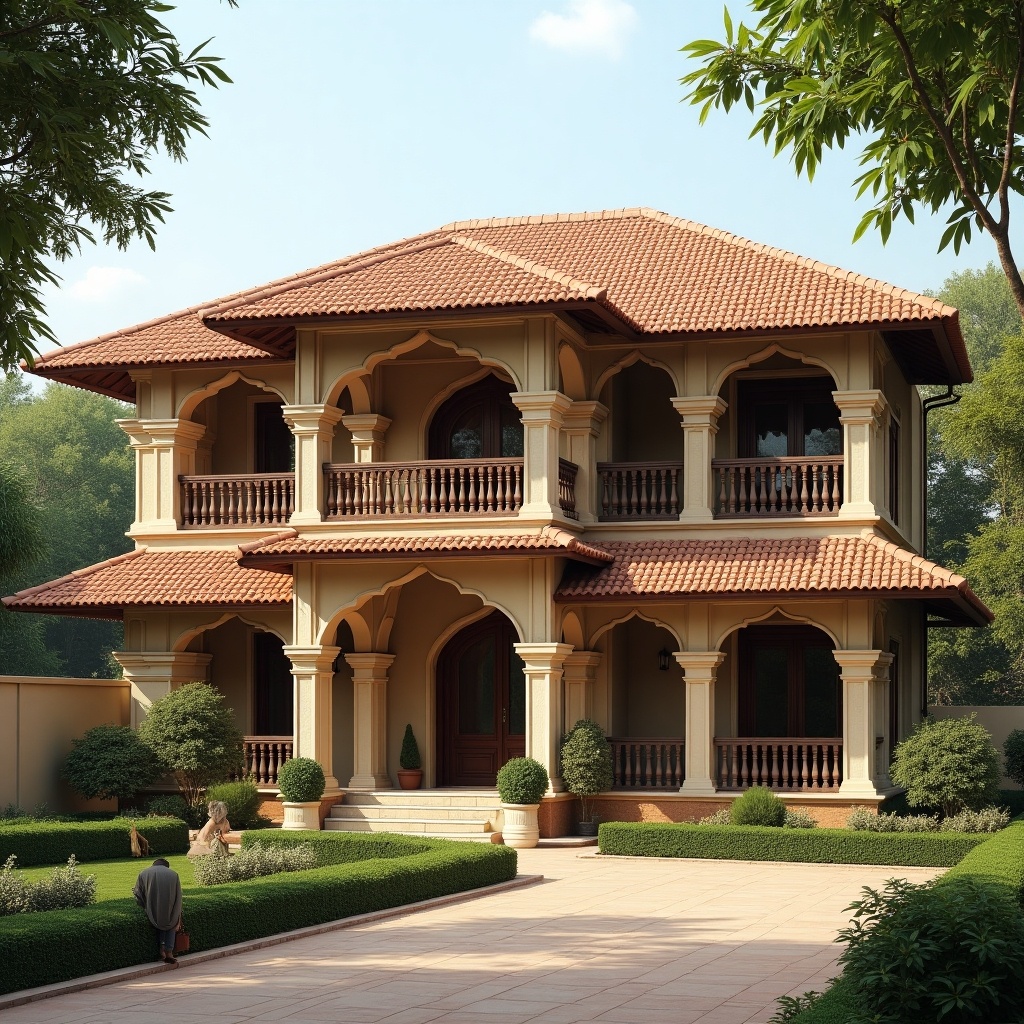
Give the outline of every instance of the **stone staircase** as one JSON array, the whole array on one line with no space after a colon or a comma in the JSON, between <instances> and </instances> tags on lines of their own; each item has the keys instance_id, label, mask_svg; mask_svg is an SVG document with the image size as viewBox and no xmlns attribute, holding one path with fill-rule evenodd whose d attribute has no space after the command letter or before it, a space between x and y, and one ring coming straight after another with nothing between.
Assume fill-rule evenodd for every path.
<instances>
[{"instance_id":1,"label":"stone staircase","mask_svg":"<svg viewBox=\"0 0 1024 1024\"><path fill-rule=\"evenodd\" d=\"M496 789L453 789L417 790L347 791L342 803L334 805L324 823L324 829L351 832L382 832L484 842L492 842L491 835L501 827L500 801Z\"/></svg>"}]
</instances>

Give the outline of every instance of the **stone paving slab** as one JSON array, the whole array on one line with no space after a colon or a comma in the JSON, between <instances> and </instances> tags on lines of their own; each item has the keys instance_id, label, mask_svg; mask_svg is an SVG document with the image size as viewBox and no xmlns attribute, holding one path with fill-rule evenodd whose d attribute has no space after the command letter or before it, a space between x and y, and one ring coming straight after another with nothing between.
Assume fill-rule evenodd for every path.
<instances>
[{"instance_id":1,"label":"stone paving slab","mask_svg":"<svg viewBox=\"0 0 1024 1024\"><path fill-rule=\"evenodd\" d=\"M476 900L405 913L234 955L160 970L157 974L5 1009L2 1024L199 1024L215 1017L224 1024L279 1021L289 1024L526 1024L580 1024L589 1020L617 1024L764 1024L774 1012L777 996L823 988L836 972L835 932L848 920L845 909L865 885L879 886L893 875L920 882L937 875L938 869L598 858L570 849L520 850L520 872L546 876L542 883Z\"/></svg>"}]
</instances>

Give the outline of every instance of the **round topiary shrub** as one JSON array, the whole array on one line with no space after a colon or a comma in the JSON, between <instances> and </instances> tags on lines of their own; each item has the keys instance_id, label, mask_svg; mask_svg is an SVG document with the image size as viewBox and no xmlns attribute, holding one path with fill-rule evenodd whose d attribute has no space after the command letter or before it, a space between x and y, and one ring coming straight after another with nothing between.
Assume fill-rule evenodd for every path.
<instances>
[{"instance_id":1,"label":"round topiary shrub","mask_svg":"<svg viewBox=\"0 0 1024 1024\"><path fill-rule=\"evenodd\" d=\"M751 787L739 798L733 802L730 808L731 823L738 825L751 825L777 827L784 827L786 819L786 808L784 803L776 794L766 787Z\"/></svg>"},{"instance_id":2,"label":"round topiary shrub","mask_svg":"<svg viewBox=\"0 0 1024 1024\"><path fill-rule=\"evenodd\" d=\"M563 739L561 750L562 777L568 792L581 797L581 821L592 822L594 814L590 797L612 788L613 772L611 751L604 730L595 722L585 719L577 722Z\"/></svg>"},{"instance_id":3,"label":"round topiary shrub","mask_svg":"<svg viewBox=\"0 0 1024 1024\"><path fill-rule=\"evenodd\" d=\"M140 790L152 784L161 774L161 766L153 750L139 739L139 735L129 726L101 725L88 730L82 738L74 740L63 767L63 774L75 791L88 798L129 800Z\"/></svg>"},{"instance_id":4,"label":"round topiary shrub","mask_svg":"<svg viewBox=\"0 0 1024 1024\"><path fill-rule=\"evenodd\" d=\"M537 761L528 757L510 759L497 773L497 786L502 803L526 805L538 804L548 786L549 778L546 768Z\"/></svg>"},{"instance_id":5,"label":"round topiary shrub","mask_svg":"<svg viewBox=\"0 0 1024 1024\"><path fill-rule=\"evenodd\" d=\"M907 802L912 806L939 807L945 817L954 815L965 809L977 810L996 801L1000 774L999 757L990 735L972 716L962 718L926 719L919 723L913 734L896 746L890 773L893 782L906 790Z\"/></svg>"},{"instance_id":6,"label":"round topiary shrub","mask_svg":"<svg viewBox=\"0 0 1024 1024\"><path fill-rule=\"evenodd\" d=\"M1007 777L1024 788L1024 730L1016 729L1009 733L1003 745L1003 749L1005 760L1005 773Z\"/></svg>"},{"instance_id":7,"label":"round topiary shrub","mask_svg":"<svg viewBox=\"0 0 1024 1024\"><path fill-rule=\"evenodd\" d=\"M298 803L320 801L326 787L325 775L319 763L313 759L300 757L291 759L281 766L278 773L278 786L283 800L290 803Z\"/></svg>"}]
</instances>

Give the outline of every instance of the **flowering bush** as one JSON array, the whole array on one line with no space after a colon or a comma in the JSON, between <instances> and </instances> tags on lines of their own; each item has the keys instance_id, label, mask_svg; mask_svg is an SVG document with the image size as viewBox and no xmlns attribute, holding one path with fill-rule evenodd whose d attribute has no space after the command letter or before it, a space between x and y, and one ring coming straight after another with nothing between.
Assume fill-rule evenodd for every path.
<instances>
[{"instance_id":1,"label":"flowering bush","mask_svg":"<svg viewBox=\"0 0 1024 1024\"><path fill-rule=\"evenodd\" d=\"M50 878L31 883L16 867L17 858L13 855L8 858L0 872L0 916L85 907L95 902L96 875L82 875L73 854L69 859L66 866L54 868Z\"/></svg>"},{"instance_id":2,"label":"flowering bush","mask_svg":"<svg viewBox=\"0 0 1024 1024\"><path fill-rule=\"evenodd\" d=\"M197 857L192 861L195 878L198 884L205 886L241 881L272 874L308 870L320 866L315 847L307 843L287 846L267 845L255 843L232 857Z\"/></svg>"}]
</instances>

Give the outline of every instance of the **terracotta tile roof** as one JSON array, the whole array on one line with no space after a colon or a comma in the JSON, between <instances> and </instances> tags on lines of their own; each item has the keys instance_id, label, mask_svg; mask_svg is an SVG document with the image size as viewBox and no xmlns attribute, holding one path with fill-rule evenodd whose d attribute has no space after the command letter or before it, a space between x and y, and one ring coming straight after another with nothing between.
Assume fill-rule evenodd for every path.
<instances>
[{"instance_id":1,"label":"terracotta tile roof","mask_svg":"<svg viewBox=\"0 0 1024 1024\"><path fill-rule=\"evenodd\" d=\"M486 555L490 557L553 554L560 554L592 564L605 564L613 557L599 547L582 542L569 532L558 528L546 527L537 534L408 536L404 535L381 535L362 537L323 538L300 536L293 530L286 530L262 540L239 546L240 564L249 566L288 565L296 561L307 561L334 558L413 558L431 555L460 556Z\"/></svg>"},{"instance_id":2,"label":"terracotta tile roof","mask_svg":"<svg viewBox=\"0 0 1024 1024\"><path fill-rule=\"evenodd\" d=\"M212 325L264 319L425 310L443 310L584 300L601 306L641 334L738 332L770 329L838 327L877 324L940 324L946 328L959 368L970 377L956 310L935 299L712 228L645 208L590 213L464 221L226 298L206 309L205 319Z\"/></svg>"},{"instance_id":3,"label":"terracotta tile roof","mask_svg":"<svg viewBox=\"0 0 1024 1024\"><path fill-rule=\"evenodd\" d=\"M760 595L867 595L950 600L981 625L993 616L971 589L964 578L924 558L872 535L811 538L743 538L708 540L601 541L600 546L615 558L611 563L594 571L571 565L556 593L556 600L632 600L670 597L718 597Z\"/></svg>"},{"instance_id":4,"label":"terracotta tile roof","mask_svg":"<svg viewBox=\"0 0 1024 1024\"><path fill-rule=\"evenodd\" d=\"M141 548L4 598L3 604L14 610L103 618L118 618L126 606L163 606L167 607L285 605L291 604L292 580L290 575L252 570L239 566L235 550L172 550L154 551Z\"/></svg>"}]
</instances>

